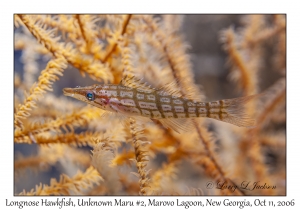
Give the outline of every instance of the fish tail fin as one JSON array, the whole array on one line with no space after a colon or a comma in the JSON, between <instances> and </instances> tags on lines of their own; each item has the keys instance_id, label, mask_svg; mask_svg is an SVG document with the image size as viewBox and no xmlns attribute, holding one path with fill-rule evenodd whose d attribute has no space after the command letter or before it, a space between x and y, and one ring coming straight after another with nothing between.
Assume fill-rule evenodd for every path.
<instances>
[{"instance_id":1,"label":"fish tail fin","mask_svg":"<svg viewBox=\"0 0 300 210\"><path fill-rule=\"evenodd\" d=\"M256 121L253 116L249 116L247 113L246 105L252 100L257 98L260 94L256 95L254 95L243 97L231 99L226 99L213 102L208 102L206 106L208 107L207 116L207 117L215 119L235 125L241 127L252 127L256 125Z\"/></svg>"}]
</instances>

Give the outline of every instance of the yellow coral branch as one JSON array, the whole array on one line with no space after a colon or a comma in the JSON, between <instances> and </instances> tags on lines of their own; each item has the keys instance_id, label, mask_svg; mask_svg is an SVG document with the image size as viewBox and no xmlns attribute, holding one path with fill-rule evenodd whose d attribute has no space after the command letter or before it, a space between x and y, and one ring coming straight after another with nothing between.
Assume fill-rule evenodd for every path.
<instances>
[{"instance_id":1,"label":"yellow coral branch","mask_svg":"<svg viewBox=\"0 0 300 210\"><path fill-rule=\"evenodd\" d=\"M14 165L14 172L17 178L19 178L19 176L23 171L27 169L36 170L41 168L42 167L43 169L47 168L48 164L48 159L47 157L31 156L29 157L23 158L18 158L18 160L15 160Z\"/></svg>"},{"instance_id":2,"label":"yellow coral branch","mask_svg":"<svg viewBox=\"0 0 300 210\"><path fill-rule=\"evenodd\" d=\"M48 64L45 70L42 71L40 76L38 79L38 83L33 85L30 90L30 95L26 98L24 103L23 105L19 105L18 109L14 116L15 120L14 124L16 128L21 128L22 126L21 118L27 118L31 114L27 111L29 111L34 107L36 107L36 103L35 101L39 100L42 95L47 91L52 91L52 87L51 87L54 81L58 80L58 79L57 75L62 76L63 69L67 68L67 63L65 59L62 57L58 57L58 58L51 60Z\"/></svg>"},{"instance_id":3,"label":"yellow coral branch","mask_svg":"<svg viewBox=\"0 0 300 210\"><path fill-rule=\"evenodd\" d=\"M130 20L132 15L130 14L128 15L127 15L123 24L120 34L121 36L125 34L127 26L128 26ZM116 49L117 45L116 41L112 46L111 50L109 51L105 57L104 56L103 62L106 62L111 56L114 52Z\"/></svg>"},{"instance_id":4,"label":"yellow coral branch","mask_svg":"<svg viewBox=\"0 0 300 210\"><path fill-rule=\"evenodd\" d=\"M95 142L94 143L94 139L96 139L103 133L98 132L92 133L94 132L86 131L88 132L83 132L79 134L75 134L72 132L63 134L53 135L49 136L51 137L46 136L45 133L43 133L36 135L31 134L30 136L24 136L22 142L22 143L26 143L30 144L34 142L34 143L39 144L50 144L54 143L67 144L73 146L79 146L77 147L86 146L93 146Z\"/></svg>"},{"instance_id":5,"label":"yellow coral branch","mask_svg":"<svg viewBox=\"0 0 300 210\"><path fill-rule=\"evenodd\" d=\"M80 31L83 38L85 42L86 50L88 53L90 50L90 42L87 38L87 34L83 24L85 23L81 21L81 16L77 14L76 16L75 14L75 17L78 22Z\"/></svg>"},{"instance_id":6,"label":"yellow coral branch","mask_svg":"<svg viewBox=\"0 0 300 210\"><path fill-rule=\"evenodd\" d=\"M57 131L59 132L61 128L66 127L66 126L73 131L75 126L76 127L81 126L86 126L91 120L99 118L103 112L98 109L94 107L87 107L79 111L75 111L71 114L60 117L55 120L50 121L43 124L33 124L29 127L28 127L23 130L15 130L15 143L36 143L36 140L31 136L42 132L43 132L51 130Z\"/></svg>"},{"instance_id":7,"label":"yellow coral branch","mask_svg":"<svg viewBox=\"0 0 300 210\"><path fill-rule=\"evenodd\" d=\"M119 192L121 187L120 185L119 178L118 168L114 167L111 167L111 162L114 156L115 152L115 144L108 139L107 139L103 141L102 140L98 143L94 145L94 149L92 151L92 164L98 171L102 176L105 181L103 184L106 187L107 193L111 194L115 194Z\"/></svg>"},{"instance_id":8,"label":"yellow coral branch","mask_svg":"<svg viewBox=\"0 0 300 210\"><path fill-rule=\"evenodd\" d=\"M145 169L147 164L146 162L148 161L147 157L147 153L144 149L143 151L143 145L147 142L145 142L141 139L141 135L143 131L142 129L138 128L137 123L136 125L136 120L132 118L130 118L130 131L132 135L132 139L134 144L135 153L136 165L140 179L139 181L140 185L140 190L139 194L142 195L146 195L149 187L149 182L148 173Z\"/></svg>"},{"instance_id":9,"label":"yellow coral branch","mask_svg":"<svg viewBox=\"0 0 300 210\"><path fill-rule=\"evenodd\" d=\"M222 168L218 163L215 155L211 148L212 147L208 141L209 138L208 138L203 135L208 135L206 130L198 126L194 120L194 125L196 129L200 139L204 146L206 154L206 155L207 156L198 162L203 166L205 170L210 176L216 180L226 182L230 184L232 186L237 186L232 180L225 175L225 173ZM230 196L230 194L245 195L244 192L237 188L236 192L232 192L228 190L226 191Z\"/></svg>"},{"instance_id":10,"label":"yellow coral branch","mask_svg":"<svg viewBox=\"0 0 300 210\"><path fill-rule=\"evenodd\" d=\"M235 41L235 34L232 28L230 28L230 29L223 32L223 35L226 41L225 48L229 55L230 61L236 66L240 73L240 78L239 83L242 88L244 91L244 95L250 95L255 93L254 91L256 86L252 79L251 72L238 50Z\"/></svg>"},{"instance_id":11,"label":"yellow coral branch","mask_svg":"<svg viewBox=\"0 0 300 210\"><path fill-rule=\"evenodd\" d=\"M67 61L75 67L79 69L82 73L86 72L94 79L99 81L103 80L106 82L112 80L112 75L107 65L100 62L101 61L96 61L91 58L82 55L70 45L66 45L64 48L62 44L57 42L57 38L54 39L51 31L45 31L40 27L36 25L34 20L31 19L25 15L19 15L20 18L27 27L32 34L54 55L52 56L56 56L63 55Z\"/></svg>"},{"instance_id":12,"label":"yellow coral branch","mask_svg":"<svg viewBox=\"0 0 300 210\"><path fill-rule=\"evenodd\" d=\"M60 176L60 180L58 181L54 178L50 180L50 185L42 184L36 186L35 190L33 189L27 193L24 189L23 192L19 194L22 195L65 195L80 194L81 190L90 188L95 184L99 184L103 179L97 171L96 169L95 169L91 166L83 173L79 171L74 177L70 178L66 175L64 174Z\"/></svg>"},{"instance_id":13,"label":"yellow coral branch","mask_svg":"<svg viewBox=\"0 0 300 210\"><path fill-rule=\"evenodd\" d=\"M124 151L121 153L117 154L111 162L111 166L119 166L124 164L131 165L131 159L135 158L135 153L133 152Z\"/></svg>"},{"instance_id":14,"label":"yellow coral branch","mask_svg":"<svg viewBox=\"0 0 300 210\"><path fill-rule=\"evenodd\" d=\"M156 171L155 172L152 176L150 186L151 184L151 189L150 189L152 193L150 193L156 195L158 194L162 194L165 189L164 190L164 185L169 184L168 181L171 182L171 180L175 179L176 177L177 172L177 168L176 168L180 161L175 161L165 164L163 164L162 168ZM167 180L167 183L163 183L166 182Z\"/></svg>"}]
</instances>

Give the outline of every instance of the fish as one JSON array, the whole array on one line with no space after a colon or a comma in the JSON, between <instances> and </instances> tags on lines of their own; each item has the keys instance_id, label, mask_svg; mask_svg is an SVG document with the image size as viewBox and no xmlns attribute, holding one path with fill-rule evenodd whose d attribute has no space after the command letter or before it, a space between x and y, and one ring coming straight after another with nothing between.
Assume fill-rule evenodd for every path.
<instances>
[{"instance_id":1,"label":"fish","mask_svg":"<svg viewBox=\"0 0 300 210\"><path fill-rule=\"evenodd\" d=\"M235 125L241 127L251 127L255 126L255 120L246 114L245 105L251 100L257 96L255 95L230 99L226 99L209 102L203 102L196 100L192 100L181 95L175 88L176 81L168 84L160 88L154 88L148 85L140 79L134 77L124 77L119 84L96 84L91 86L70 88L63 88L64 95L69 96L107 111L105 116L116 116L121 118L125 117L133 117L145 122L153 121L155 122L159 121L164 127L172 129L179 133L191 130L191 119L202 117L210 118Z\"/></svg>"}]
</instances>

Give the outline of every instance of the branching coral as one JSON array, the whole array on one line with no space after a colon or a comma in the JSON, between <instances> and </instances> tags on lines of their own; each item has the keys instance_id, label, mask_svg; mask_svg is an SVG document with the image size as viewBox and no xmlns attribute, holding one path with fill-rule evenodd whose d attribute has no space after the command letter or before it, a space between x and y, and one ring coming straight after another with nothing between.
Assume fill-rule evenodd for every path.
<instances>
[{"instance_id":1,"label":"branching coral","mask_svg":"<svg viewBox=\"0 0 300 210\"><path fill-rule=\"evenodd\" d=\"M147 160L148 162L147 155L147 151L144 145L148 143L148 142L142 139L144 138L143 133L143 129L138 126L140 125L137 125L136 120L132 118L130 118L130 131L132 135L132 140L134 145L135 155L135 159L136 165L138 172L137 176L141 179L139 180L140 186L140 195L146 195L147 193L147 188L149 188L149 178L147 177L149 172L147 171L146 170Z\"/></svg>"},{"instance_id":2,"label":"branching coral","mask_svg":"<svg viewBox=\"0 0 300 210\"><path fill-rule=\"evenodd\" d=\"M85 190L91 187L95 184L99 184L102 179L100 175L98 173L93 167L89 167L85 172L86 173L78 172L74 177L70 178L66 175L62 175L61 174L59 182L55 179L51 179L50 184L51 185L45 185L39 184L41 185L36 186L35 190L33 189L29 192L24 191L20 194L23 195L64 195L81 194L83 190Z\"/></svg>"},{"instance_id":3,"label":"branching coral","mask_svg":"<svg viewBox=\"0 0 300 210\"><path fill-rule=\"evenodd\" d=\"M49 62L45 70L42 71L40 76L38 79L38 83L33 85L30 90L30 95L26 98L24 103L23 105L19 105L19 109L18 109L16 114L15 115L15 127L20 128L22 124L21 123L19 119L28 117L30 114L27 112L32 108L36 106L36 105L35 101L39 99L47 90L52 91L51 85L57 80L58 80L58 76L56 75L63 76L62 72L65 67L66 69L66 64L67 64L66 60L63 58L57 58L57 59L49 61Z\"/></svg>"},{"instance_id":4,"label":"branching coral","mask_svg":"<svg viewBox=\"0 0 300 210\"><path fill-rule=\"evenodd\" d=\"M104 110L58 96L66 85L90 85L101 82L119 83L125 75L144 79L150 85L157 88L176 80L175 90L185 98L203 101L208 97L194 82L195 78L189 51L195 46L188 47L184 40L182 27L189 24L181 15L15 15L15 52L22 52L21 60L24 65L15 71L14 143L16 151L24 145L37 146L37 153L32 150L30 155L20 155L15 157L15 174L27 173L31 170L36 171L35 176L43 176L50 167L56 168L61 180L51 179L50 184L39 184L32 180L30 189L26 189L19 180L28 179L28 176L16 176L16 194L27 195L203 195L211 194L224 195L285 195L285 186L281 185L285 178L285 157L279 151L285 148L285 85L286 27L284 15L244 15L238 29L233 26L221 31L221 41L230 65L230 77L237 92L230 91L230 95L243 96L264 92L263 97L256 97L246 107L247 114L256 116L257 126L252 128L241 128L203 118L193 120L191 131L179 134L170 129L166 129L157 120L150 123L141 122L133 117L126 120L112 117L108 118ZM268 185L276 185L277 189L260 189L249 191L240 185L246 180L259 181ZM264 73L273 80L265 85ZM213 189L206 188L209 181L215 184ZM238 186L235 190L219 187L224 186ZM227 84L231 81L219 79L218 83ZM214 93L216 84L212 82L210 88ZM74 175L76 169L86 170ZM91 78L83 78L87 73ZM269 156L277 156L271 160Z\"/></svg>"}]
</instances>

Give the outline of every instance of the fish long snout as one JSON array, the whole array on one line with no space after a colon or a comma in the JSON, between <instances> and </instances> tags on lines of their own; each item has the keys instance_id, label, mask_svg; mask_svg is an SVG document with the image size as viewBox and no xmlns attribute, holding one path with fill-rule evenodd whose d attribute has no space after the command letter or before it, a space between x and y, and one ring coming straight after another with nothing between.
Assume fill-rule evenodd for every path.
<instances>
[{"instance_id":1,"label":"fish long snout","mask_svg":"<svg viewBox=\"0 0 300 210\"><path fill-rule=\"evenodd\" d=\"M63 94L67 96L73 96L74 94L74 89L72 88L64 88L63 90Z\"/></svg>"}]
</instances>

